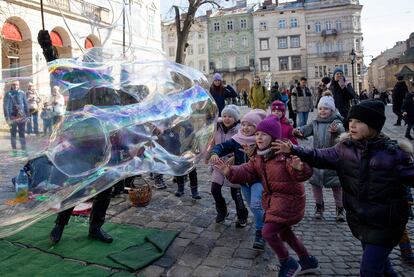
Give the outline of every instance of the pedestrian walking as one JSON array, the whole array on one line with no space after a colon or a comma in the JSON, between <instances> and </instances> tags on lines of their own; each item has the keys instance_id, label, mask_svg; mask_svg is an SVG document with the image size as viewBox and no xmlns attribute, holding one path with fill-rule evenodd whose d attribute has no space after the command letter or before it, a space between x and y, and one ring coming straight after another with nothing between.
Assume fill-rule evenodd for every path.
<instances>
[{"instance_id":1,"label":"pedestrian walking","mask_svg":"<svg viewBox=\"0 0 414 277\"><path fill-rule=\"evenodd\" d=\"M225 100L229 98L232 98L237 97L237 93L230 85L224 86L222 77L219 73L215 73L213 78L213 82L211 86L210 87L210 93L214 99L217 105L219 112L219 116L221 116L221 113L225 105Z\"/></svg>"},{"instance_id":2,"label":"pedestrian walking","mask_svg":"<svg viewBox=\"0 0 414 277\"><path fill-rule=\"evenodd\" d=\"M28 84L28 88L26 92L26 96L28 104L29 112L29 118L27 122L27 133L30 134L34 134L38 135L39 133L38 120L40 107L41 99L39 96L32 83L31 82Z\"/></svg>"},{"instance_id":3,"label":"pedestrian walking","mask_svg":"<svg viewBox=\"0 0 414 277\"><path fill-rule=\"evenodd\" d=\"M392 95L393 107L393 111L397 116L397 122L393 125L396 126L401 126L401 122L402 118L403 118L401 109L402 109L403 102L407 93L408 93L408 88L403 78L400 74L397 78L397 82L394 87L393 90Z\"/></svg>"},{"instance_id":4,"label":"pedestrian walking","mask_svg":"<svg viewBox=\"0 0 414 277\"><path fill-rule=\"evenodd\" d=\"M250 104L252 109L261 109L265 111L268 109L269 94L267 90L264 85L262 85L261 81L259 76L255 76L254 79L253 85L250 89L250 91L248 97Z\"/></svg>"},{"instance_id":5,"label":"pedestrian walking","mask_svg":"<svg viewBox=\"0 0 414 277\"><path fill-rule=\"evenodd\" d=\"M411 145L403 141L399 142L392 140L380 132L385 122L385 108L382 102L375 100L367 100L351 107L348 117L349 123L349 132L333 147L322 149L304 149L282 141L274 143L273 148L276 153L285 153L299 156L304 161L315 167L336 170L343 188L343 200L348 224L354 236L361 241L363 251L360 272L360 276L397 276L388 257L394 247L398 244L402 237L408 220L408 214L405 186L414 184L414 166L412 160L413 149Z\"/></svg>"},{"instance_id":6,"label":"pedestrian walking","mask_svg":"<svg viewBox=\"0 0 414 277\"><path fill-rule=\"evenodd\" d=\"M346 132L339 114L337 114L333 97L329 96L322 96L318 104L318 113L316 119L304 126L297 128L294 132L301 137L308 137L313 136L313 147L318 149L331 147L331 146L335 145L337 139L341 133ZM323 196L323 188L331 188L333 193L336 207L336 222L345 222L344 211L342 200L342 191L338 177L335 171L331 170L326 170L314 168L313 175L309 181L312 186L312 190L315 202L315 219L322 219L325 208Z\"/></svg>"},{"instance_id":7,"label":"pedestrian walking","mask_svg":"<svg viewBox=\"0 0 414 277\"><path fill-rule=\"evenodd\" d=\"M290 276L296 276L300 274L319 272L319 265L317 260L314 256L310 256L308 251L301 240L294 234L292 227L300 222L304 216L305 204L305 192L303 182L312 176L312 168L298 158L281 154L275 155L271 150L271 145L272 141L281 140L281 127L278 119L275 115L271 115L259 123L256 129L256 145L257 149L254 156L248 162L238 166L230 166L221 160L217 161L216 166L230 181L236 183L244 181L252 182L259 178L261 179L264 189L263 196L263 207L265 211L264 219L265 223L262 233L263 237L275 253L280 263L279 277ZM286 242L299 257L299 262L290 255L285 245Z\"/></svg>"},{"instance_id":8,"label":"pedestrian walking","mask_svg":"<svg viewBox=\"0 0 414 277\"><path fill-rule=\"evenodd\" d=\"M307 79L304 77L302 77L299 84L293 89L291 98L292 108L293 112L297 114L298 119L297 122L297 126L301 126L306 125L308 118L309 112L313 110L313 105L312 94L310 90L307 86Z\"/></svg>"},{"instance_id":9,"label":"pedestrian walking","mask_svg":"<svg viewBox=\"0 0 414 277\"><path fill-rule=\"evenodd\" d=\"M409 93L408 93L405 98L401 107L401 111L402 113L401 115L407 125L405 133L405 137L410 140L414 139L411 135L411 131L414 125L414 91ZM394 111L394 106L393 109Z\"/></svg>"}]
</instances>

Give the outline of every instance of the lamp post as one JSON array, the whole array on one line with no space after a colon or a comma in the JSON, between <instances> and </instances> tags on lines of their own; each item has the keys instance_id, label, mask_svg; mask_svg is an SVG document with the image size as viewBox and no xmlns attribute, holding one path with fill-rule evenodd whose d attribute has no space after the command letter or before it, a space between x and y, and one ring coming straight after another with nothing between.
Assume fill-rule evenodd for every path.
<instances>
[{"instance_id":1,"label":"lamp post","mask_svg":"<svg viewBox=\"0 0 414 277\"><path fill-rule=\"evenodd\" d=\"M355 83L355 72L354 65L356 57L356 54L353 47L352 49L349 55L350 55L351 60L352 76L352 82L354 91L356 90Z\"/></svg>"}]
</instances>

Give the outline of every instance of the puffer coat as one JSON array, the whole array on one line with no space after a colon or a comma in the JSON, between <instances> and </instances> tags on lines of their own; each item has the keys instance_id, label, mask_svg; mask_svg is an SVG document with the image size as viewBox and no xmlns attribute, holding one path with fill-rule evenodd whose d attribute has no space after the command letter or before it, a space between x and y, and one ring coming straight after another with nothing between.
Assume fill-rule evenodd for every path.
<instances>
[{"instance_id":1,"label":"puffer coat","mask_svg":"<svg viewBox=\"0 0 414 277\"><path fill-rule=\"evenodd\" d=\"M385 136L381 135L376 138L368 141L354 141L347 137L333 147L324 149L305 149L296 146L292 146L292 154L297 155L311 166L336 170L343 190L344 207L346 211L347 221L353 235L363 243L381 245L389 247L393 247L400 241L408 219L408 204L405 198L406 192L405 185L413 186L414 182L414 166L412 156L412 145L398 143ZM401 149L403 145L405 150Z\"/></svg>"},{"instance_id":2,"label":"puffer coat","mask_svg":"<svg viewBox=\"0 0 414 277\"><path fill-rule=\"evenodd\" d=\"M304 216L305 204L306 200L303 182L311 177L312 173L312 168L305 163L302 171L298 171L291 166L292 162L291 158L284 155L271 156L267 158L262 156L256 155L246 163L239 166L232 166L228 178L230 182L236 183L245 181L250 182L260 178L264 188L262 199L262 205L265 212L265 223L273 222L291 226L300 222Z\"/></svg>"},{"instance_id":3,"label":"puffer coat","mask_svg":"<svg viewBox=\"0 0 414 277\"><path fill-rule=\"evenodd\" d=\"M311 123L306 125L299 128L298 129L303 132L304 137L313 136L313 147L318 149L323 148L327 148L332 146L336 144L336 140L341 133L345 132L345 129L342 123L337 114L335 114L330 117L325 119L318 118L312 121ZM312 178L308 181L313 185L321 187L332 188L330 187L340 186L339 178L338 177L336 171L332 170L322 169L314 169ZM328 128L334 124L337 126L337 132L333 133L329 132Z\"/></svg>"}]
</instances>

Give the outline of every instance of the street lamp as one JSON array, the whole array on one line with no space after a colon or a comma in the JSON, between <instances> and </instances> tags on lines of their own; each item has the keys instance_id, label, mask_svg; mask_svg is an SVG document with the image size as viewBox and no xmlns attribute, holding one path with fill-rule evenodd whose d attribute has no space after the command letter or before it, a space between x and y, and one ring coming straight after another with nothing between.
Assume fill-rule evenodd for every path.
<instances>
[{"instance_id":1,"label":"street lamp","mask_svg":"<svg viewBox=\"0 0 414 277\"><path fill-rule=\"evenodd\" d=\"M355 72L354 65L356 57L356 54L353 47L352 49L349 55L350 55L351 61L352 75L352 79L353 89L356 90L355 85Z\"/></svg>"}]
</instances>

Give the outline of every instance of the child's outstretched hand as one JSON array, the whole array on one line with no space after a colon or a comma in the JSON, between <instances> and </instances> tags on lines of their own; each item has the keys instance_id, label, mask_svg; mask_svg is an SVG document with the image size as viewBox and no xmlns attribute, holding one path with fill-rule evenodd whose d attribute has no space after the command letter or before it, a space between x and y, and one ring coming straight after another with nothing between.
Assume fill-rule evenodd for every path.
<instances>
[{"instance_id":1,"label":"child's outstretched hand","mask_svg":"<svg viewBox=\"0 0 414 277\"><path fill-rule=\"evenodd\" d=\"M293 168L299 171L302 171L303 169L303 163L300 159L300 158L296 156L292 156L292 162L291 164Z\"/></svg>"},{"instance_id":2,"label":"child's outstretched hand","mask_svg":"<svg viewBox=\"0 0 414 277\"><path fill-rule=\"evenodd\" d=\"M209 160L209 163L213 164L213 165L217 163L218 159L219 160L221 159L217 156L219 155L213 154L212 154Z\"/></svg>"},{"instance_id":3,"label":"child's outstretched hand","mask_svg":"<svg viewBox=\"0 0 414 277\"><path fill-rule=\"evenodd\" d=\"M275 140L277 141L272 142L272 148L271 146L272 152L273 150L275 154L287 153L286 154L292 153L291 152L292 143L289 140L285 141L279 140Z\"/></svg>"},{"instance_id":4,"label":"child's outstretched hand","mask_svg":"<svg viewBox=\"0 0 414 277\"><path fill-rule=\"evenodd\" d=\"M244 151L248 157L251 157L253 154L255 149L253 148L255 147L252 147L246 144L243 144L242 146Z\"/></svg>"},{"instance_id":5,"label":"child's outstretched hand","mask_svg":"<svg viewBox=\"0 0 414 277\"><path fill-rule=\"evenodd\" d=\"M328 130L330 133L336 133L338 130L338 125L337 123L333 123L329 125Z\"/></svg>"},{"instance_id":6,"label":"child's outstretched hand","mask_svg":"<svg viewBox=\"0 0 414 277\"><path fill-rule=\"evenodd\" d=\"M227 176L230 172L230 168L228 164L224 161L220 159L216 159L218 160L214 163L214 168L215 168L223 174L223 175Z\"/></svg>"},{"instance_id":7,"label":"child's outstretched hand","mask_svg":"<svg viewBox=\"0 0 414 277\"><path fill-rule=\"evenodd\" d=\"M296 129L293 130L293 135L297 137L303 138L304 136L303 132L300 130L296 128Z\"/></svg>"}]
</instances>

